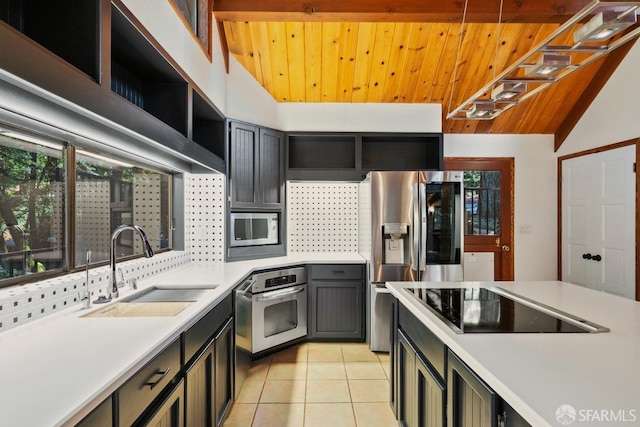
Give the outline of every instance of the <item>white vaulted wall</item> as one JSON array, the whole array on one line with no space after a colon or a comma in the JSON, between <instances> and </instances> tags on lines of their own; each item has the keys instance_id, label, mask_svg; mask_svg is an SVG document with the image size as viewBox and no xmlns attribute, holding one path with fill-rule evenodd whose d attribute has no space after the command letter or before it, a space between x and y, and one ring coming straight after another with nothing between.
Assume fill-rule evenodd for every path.
<instances>
[{"instance_id":1,"label":"white vaulted wall","mask_svg":"<svg viewBox=\"0 0 640 427\"><path fill-rule=\"evenodd\" d=\"M556 161L553 150L553 135L495 135L487 134L477 135L445 134L444 139L444 157L511 157L515 158L514 195L514 241L513 245L515 274L515 280L555 280L557 276L557 194Z\"/></svg>"},{"instance_id":2,"label":"white vaulted wall","mask_svg":"<svg viewBox=\"0 0 640 427\"><path fill-rule=\"evenodd\" d=\"M637 78L640 68L640 41L636 43L621 63L559 149L556 155L561 156L632 139L640 137L640 120L638 120L638 112L640 108L640 102Z\"/></svg>"}]
</instances>

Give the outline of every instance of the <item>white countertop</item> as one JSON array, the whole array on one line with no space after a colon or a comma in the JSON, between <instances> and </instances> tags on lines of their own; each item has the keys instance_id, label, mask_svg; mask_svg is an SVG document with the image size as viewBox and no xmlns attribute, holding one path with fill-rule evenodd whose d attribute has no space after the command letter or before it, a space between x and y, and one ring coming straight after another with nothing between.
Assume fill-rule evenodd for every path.
<instances>
[{"instance_id":1,"label":"white countertop","mask_svg":"<svg viewBox=\"0 0 640 427\"><path fill-rule=\"evenodd\" d=\"M80 318L91 311L83 310L79 305L0 334L0 426L44 426L74 424L81 419L168 344L226 296L247 275L254 271L300 264L327 263L365 263L357 253L307 253L281 257L212 265L194 263L139 282L139 290L154 285L218 285L210 295L191 305L174 317L100 318ZM121 297L138 291L121 290ZM95 310L105 306L94 304L91 310Z\"/></svg>"},{"instance_id":2,"label":"white countertop","mask_svg":"<svg viewBox=\"0 0 640 427\"><path fill-rule=\"evenodd\" d=\"M563 282L507 282L419 283L394 282L386 284L392 294L437 336L492 388L533 426L559 426L555 411L562 405L571 405L577 412L576 426L618 425L618 423L605 420L602 416L619 416L627 420L619 425L640 425L640 303ZM478 287L496 286L610 328L610 333L491 333L457 334L419 302L401 290L407 287Z\"/></svg>"}]
</instances>

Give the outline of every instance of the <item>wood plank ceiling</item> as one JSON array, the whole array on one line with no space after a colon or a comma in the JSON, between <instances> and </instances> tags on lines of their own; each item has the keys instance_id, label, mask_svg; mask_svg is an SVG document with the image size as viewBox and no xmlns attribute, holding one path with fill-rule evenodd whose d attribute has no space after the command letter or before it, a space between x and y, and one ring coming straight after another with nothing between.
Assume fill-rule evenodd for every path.
<instances>
[{"instance_id":1,"label":"wood plank ceiling","mask_svg":"<svg viewBox=\"0 0 640 427\"><path fill-rule=\"evenodd\" d=\"M443 131L447 133L477 133L556 134L565 137L590 102L629 49L622 48L576 72L491 121L467 120L446 120L445 115L555 30L563 21L586 5L589 1L504 1L502 23L498 25L499 1L470 0L464 25L462 21L463 2L440 0L436 6L425 6L426 0L387 0L389 4L361 1L332 2L328 0L319 0L312 4L293 0L216 0L213 7L214 14L224 32L229 51L278 102L415 103L440 103L443 108Z\"/></svg>"}]
</instances>

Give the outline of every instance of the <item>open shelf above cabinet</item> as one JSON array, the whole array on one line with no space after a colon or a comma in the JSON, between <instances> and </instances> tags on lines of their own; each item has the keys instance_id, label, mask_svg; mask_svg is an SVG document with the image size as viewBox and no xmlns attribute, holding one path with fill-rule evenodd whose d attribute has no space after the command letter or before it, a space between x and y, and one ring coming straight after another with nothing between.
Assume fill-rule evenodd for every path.
<instances>
[{"instance_id":1,"label":"open shelf above cabinet","mask_svg":"<svg viewBox=\"0 0 640 427\"><path fill-rule=\"evenodd\" d=\"M192 141L205 148L222 159L225 159L225 119L207 99L201 95L196 90L192 90Z\"/></svg>"},{"instance_id":2,"label":"open shelf above cabinet","mask_svg":"<svg viewBox=\"0 0 640 427\"><path fill-rule=\"evenodd\" d=\"M442 135L438 134L406 135L391 134L387 135L362 136L362 170L367 171L376 170L380 171L391 170L443 170Z\"/></svg>"},{"instance_id":3,"label":"open shelf above cabinet","mask_svg":"<svg viewBox=\"0 0 640 427\"><path fill-rule=\"evenodd\" d=\"M75 67L95 81L99 80L99 70L100 66L99 45L100 22L98 13L100 0L69 0L61 1L39 0L0 0L0 19L8 24L18 31Z\"/></svg>"},{"instance_id":4,"label":"open shelf above cabinet","mask_svg":"<svg viewBox=\"0 0 640 427\"><path fill-rule=\"evenodd\" d=\"M287 179L292 180L361 181L369 171L439 170L443 169L443 152L442 133L374 133L346 134L290 133L287 139Z\"/></svg>"},{"instance_id":5,"label":"open shelf above cabinet","mask_svg":"<svg viewBox=\"0 0 640 427\"><path fill-rule=\"evenodd\" d=\"M111 90L149 113L185 136L188 134L188 83L158 51L115 6L112 6L111 24L112 28L111 38Z\"/></svg>"}]
</instances>

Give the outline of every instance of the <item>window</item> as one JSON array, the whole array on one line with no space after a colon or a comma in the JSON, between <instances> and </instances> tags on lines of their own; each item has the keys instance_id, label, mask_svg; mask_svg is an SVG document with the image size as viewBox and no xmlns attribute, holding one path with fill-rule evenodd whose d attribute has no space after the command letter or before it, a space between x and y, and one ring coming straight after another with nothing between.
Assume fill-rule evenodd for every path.
<instances>
[{"instance_id":1,"label":"window","mask_svg":"<svg viewBox=\"0 0 640 427\"><path fill-rule=\"evenodd\" d=\"M134 224L143 228L155 252L169 247L169 175L149 170L83 150L76 150L76 161L75 258L77 266L86 264L86 250L92 250L92 262L109 261L110 239L111 231L121 224ZM141 242L134 236L132 231L126 231L120 234L117 246L117 256L129 256L142 253Z\"/></svg>"},{"instance_id":2,"label":"window","mask_svg":"<svg viewBox=\"0 0 640 427\"><path fill-rule=\"evenodd\" d=\"M108 263L111 231L121 224L135 224L144 229L155 252L170 249L171 175L145 167L128 160L105 156L46 138L0 128L0 287L24 282L27 275L32 280L48 274L72 271L86 264L86 250L92 250L92 264ZM131 231L122 232L117 243L117 257L142 255L141 244ZM75 157L75 164L68 162ZM66 171L70 166L72 174Z\"/></svg>"},{"instance_id":3,"label":"window","mask_svg":"<svg viewBox=\"0 0 640 427\"><path fill-rule=\"evenodd\" d=\"M209 0L170 0L176 10L182 18L188 28L192 31L207 54L211 57L210 40L210 31L211 9L209 5Z\"/></svg>"},{"instance_id":4,"label":"window","mask_svg":"<svg viewBox=\"0 0 640 427\"><path fill-rule=\"evenodd\" d=\"M465 208L466 224L465 235L500 235L500 171L464 171Z\"/></svg>"},{"instance_id":5,"label":"window","mask_svg":"<svg viewBox=\"0 0 640 427\"><path fill-rule=\"evenodd\" d=\"M59 270L64 267L65 233L64 201L65 197L65 166L63 145L57 142L26 137L8 130L0 128L0 280L13 278L51 270Z\"/></svg>"}]
</instances>

